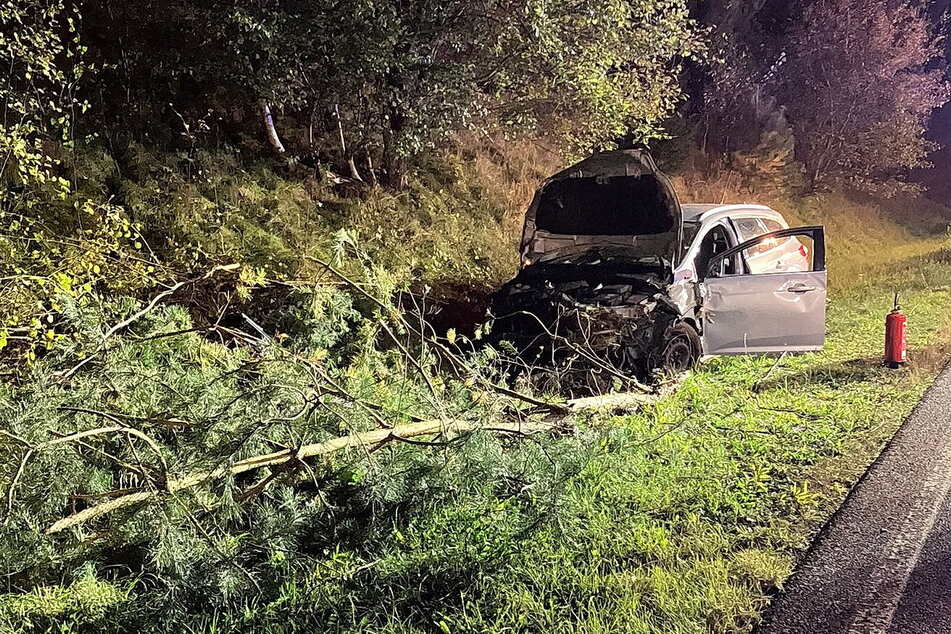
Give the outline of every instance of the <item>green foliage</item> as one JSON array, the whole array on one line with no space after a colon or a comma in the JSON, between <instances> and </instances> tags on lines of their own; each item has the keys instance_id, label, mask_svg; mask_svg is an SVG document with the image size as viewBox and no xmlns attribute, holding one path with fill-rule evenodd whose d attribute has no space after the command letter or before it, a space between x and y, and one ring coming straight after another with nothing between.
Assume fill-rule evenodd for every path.
<instances>
[{"instance_id":1,"label":"green foliage","mask_svg":"<svg viewBox=\"0 0 951 634\"><path fill-rule=\"evenodd\" d=\"M80 3L78 13L53 0L0 3L0 59L9 73L0 93L14 115L0 131L5 156L0 223L0 347L6 347L0 398L0 630L453 632L528 631L748 631L810 531L830 512L838 496L919 395L932 370L898 378L860 360L878 336L887 293L870 275L861 290L833 297L830 351L786 361L763 382L772 360L718 360L688 379L676 394L632 414L576 416L555 432L522 437L489 429L504 420L536 423L543 415L490 389L501 374L498 350L478 349L462 360L445 353L471 344L454 330L436 345L400 316L432 285L459 284L467 294L499 282L514 269L521 212L533 188L555 166L525 158L525 145L499 146L487 130L542 130L573 152L626 139L650 140L680 99L679 72L704 49L683 0L452 2L111 0ZM946 325L948 259L936 256L899 271L921 347ZM420 420L447 422L440 434L386 440L240 473L223 471L239 461ZM260 159L259 102L272 104L299 160L277 166ZM339 182L324 167L356 158L402 188L397 191ZM793 138L771 103L772 134L750 136L786 166ZM76 514L122 499L131 491L144 499L81 521ZM441 147L470 128L481 146ZM179 290L146 309L150 300L175 284ZM71 522L63 532L46 532L63 517ZM100 82L86 84L93 59Z\"/></svg>"},{"instance_id":2,"label":"green foliage","mask_svg":"<svg viewBox=\"0 0 951 634\"><path fill-rule=\"evenodd\" d=\"M639 141L654 138L682 95L677 79L683 62L702 53L701 35L689 17L685 0L587 0L572 5L546 0L495 1L477 5L467 1L357 2L208 2L141 0L119 3L106 12L90 7L98 22L91 27L102 32L121 31L128 35L116 49L104 42L96 52L106 64L116 64L117 84L157 104L163 86L196 83L217 89L218 100L207 104L224 115L268 101L308 130L308 144L315 138L337 147L339 133L350 147L346 153L325 147L318 151L344 159L370 152L382 159L382 175L395 185L402 183L402 160L439 145L460 129L489 130L498 123L543 130L575 150L587 150L627 135ZM154 51L151 32L126 23L144 18L183 25ZM196 117L205 117L204 110L192 109Z\"/></svg>"},{"instance_id":3,"label":"green foliage","mask_svg":"<svg viewBox=\"0 0 951 634\"><path fill-rule=\"evenodd\" d=\"M244 495L263 475L218 479L107 515L58 535L42 534L53 521L146 481L129 464L154 478L161 464L174 477L242 458L378 427L377 419L353 399L376 403L387 420L400 425L413 416L491 422L501 416L501 403L472 389L477 376L436 375L435 356L416 350L434 393L403 354L379 342L390 310L328 286L296 292L280 337L250 346L223 345L211 330L192 332L188 312L172 305L148 314L67 382L55 371L74 362L68 352L54 352L35 365L31 381L0 388L3 491L8 492L27 448L71 432L101 428L117 419L146 433L159 448L123 434L105 433L75 443L43 447L28 457L10 498L14 504L0 527L0 565L16 590L0 597L0 620L13 627L24 618L40 630L62 623L110 629L394 632L399 631L748 631L755 623L769 592L789 574L794 553L844 494L835 483L856 477L922 392L933 369L901 377L857 359L876 341L889 298L881 281L833 297L828 352L785 360L764 379L773 359L718 359L686 381L677 393L636 413L575 419L570 433L516 440L481 430L447 438L448 444L389 443L379 450L352 449L309 462L309 468L281 473L259 495ZM948 262L939 256L893 271L889 280L907 288L904 302L917 321L912 346L921 350L946 325ZM78 332L102 332L105 319L133 314L140 306L75 305L66 311ZM394 279L370 269L364 289L388 295ZM307 394L327 387L328 377L342 389L309 402Z\"/></svg>"},{"instance_id":4,"label":"green foliage","mask_svg":"<svg viewBox=\"0 0 951 634\"><path fill-rule=\"evenodd\" d=\"M129 599L129 590L98 579L92 569L88 566L81 569L74 580L68 584L52 586L39 586L22 595L4 595L0 601L0 627L4 631L27 631L58 623L60 631L103 624L109 614L113 613Z\"/></svg>"},{"instance_id":5,"label":"green foliage","mask_svg":"<svg viewBox=\"0 0 951 634\"><path fill-rule=\"evenodd\" d=\"M145 487L158 468L161 481L254 455L378 428L376 411L356 404L373 403L391 423L400 424L409 415L452 420L492 420L496 415L492 399L476 404L468 387L443 377L424 386L413 367L433 372L433 359L423 351L415 364L375 344L389 312L376 307L361 316L346 293L318 290L299 299L294 340L281 345L265 341L256 352L213 343L192 331L186 312L173 307L146 317L130 337L117 343L68 384L57 378L56 370L71 362L71 355L52 353L36 366L27 388L0 394L3 439L19 447L36 446L35 452L5 452L2 473L17 474L3 482L11 506L0 529L3 573L29 583L35 596L60 593L64 598L44 612L31 607L30 597L7 597L8 613L27 613L40 624L88 609L66 589L45 590L61 573L91 562L114 584L132 583L142 601L134 610L115 612L119 596L88 608L112 609L109 619L130 624L162 614L169 627L209 615L201 606L232 609L246 601L278 602L252 620L274 623L288 585L317 574L307 591L329 593L308 609L329 619L339 608L341 593L364 592L353 599L369 606L392 583L383 579L360 590L350 580L360 569L327 577L323 566L385 555L386 542L406 539L415 561L393 560L391 576L409 581L430 576L421 572L493 560L497 541L531 529L531 519L544 510L546 496L558 488L558 474L546 467L552 455L531 444L508 446L488 431L452 436L442 452L395 443L372 455L358 449L333 456L297 474L290 472L262 495L247 494L249 481L235 479L164 497L157 503L112 516L90 533L82 525L64 541L42 533L56 517L110 497L110 490ZM68 313L77 331L100 331L103 316L97 307L75 305ZM485 551L444 531L446 525L462 528L473 524L475 532L487 531ZM43 445L52 436L99 429L77 444ZM133 438L102 427L119 419L141 430ZM399 525L434 522L434 528L399 536ZM446 516L443 501L457 497L465 503ZM509 504L529 514L509 522ZM502 504L496 496L507 490L512 502ZM389 282L382 278L368 289L388 288ZM428 543L427 531L449 544ZM411 601L414 583L407 586L404 601Z\"/></svg>"},{"instance_id":6,"label":"green foliage","mask_svg":"<svg viewBox=\"0 0 951 634\"><path fill-rule=\"evenodd\" d=\"M430 156L409 177L406 189L398 194L376 188L348 196L314 180L281 175L265 162L244 162L232 151L198 151L187 158L187 170L181 170L182 156L154 151L133 144L120 173L110 157L83 150L75 160L82 195L91 198L112 187L123 210L136 221L131 239L147 246L142 249L166 266L157 272L204 270L217 263L242 263L268 279L309 280L326 272L310 258L332 258L338 249L357 244L369 260L404 280L486 286L503 282L516 265L518 235L513 230L521 209L506 209L510 201L488 192L472 169L456 152Z\"/></svg>"},{"instance_id":7,"label":"green foliage","mask_svg":"<svg viewBox=\"0 0 951 634\"><path fill-rule=\"evenodd\" d=\"M120 160L94 146L80 144L60 170L76 185L63 199L35 198L32 215L13 224L17 231L0 237L0 260L7 282L0 287L0 327L10 358L35 357L59 345L83 344L61 314L67 298L85 302L91 292L151 296L181 276L204 273L215 265L237 263L244 268L235 283L242 292L232 298L258 315L276 307L255 306L254 292L265 280L309 281L327 276L319 260L329 259L359 243L367 260L391 272L402 282L411 280L434 285L473 285L483 288L503 282L515 265L518 235L514 230L518 209L510 209L510 200L486 189L474 171L457 153L435 155L411 173L406 190L400 196L377 188L353 197L314 180L276 173L266 162L244 162L235 152L202 150L181 154L161 152L133 144ZM208 297L201 300L203 308L213 312ZM499 185L510 186L510 176Z\"/></svg>"},{"instance_id":8,"label":"green foliage","mask_svg":"<svg viewBox=\"0 0 951 634\"><path fill-rule=\"evenodd\" d=\"M149 279L153 268L140 253L143 247L137 226L120 207L98 198L90 199L75 194L60 162L60 152L72 150L74 118L87 110L88 104L77 96L78 84L90 70L81 60L86 50L78 38L77 15L62 2L35 1L0 4L0 63L7 72L0 91L6 110L0 130L0 266L3 284L0 290L0 349L15 344L18 352L33 360L40 349L51 349L65 338L58 325L62 301L89 293L95 285L120 292L139 287Z\"/></svg>"},{"instance_id":9,"label":"green foliage","mask_svg":"<svg viewBox=\"0 0 951 634\"><path fill-rule=\"evenodd\" d=\"M66 191L67 183L53 173L55 162L45 145L51 142L69 142L72 117L76 110L84 111L87 106L74 95L85 68L74 60L85 51L78 39L74 14L68 11L63 1L30 0L25 2L7 1L0 4L0 59L7 74L0 91L6 112L0 132L0 152L3 156L2 176L5 184L19 186L29 191L34 188L60 195ZM3 201L5 206L10 204L10 195L6 194Z\"/></svg>"}]
</instances>

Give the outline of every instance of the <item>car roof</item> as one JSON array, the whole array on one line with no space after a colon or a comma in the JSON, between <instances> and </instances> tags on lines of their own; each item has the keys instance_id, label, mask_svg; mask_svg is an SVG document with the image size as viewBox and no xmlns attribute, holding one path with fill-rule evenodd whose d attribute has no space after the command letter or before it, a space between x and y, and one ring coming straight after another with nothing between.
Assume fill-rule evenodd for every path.
<instances>
[{"instance_id":1,"label":"car roof","mask_svg":"<svg viewBox=\"0 0 951 634\"><path fill-rule=\"evenodd\" d=\"M713 215L720 215L729 216L736 212L754 212L758 215L781 217L779 213L767 206L755 204L732 204L728 205L718 204L682 204L684 222L699 222Z\"/></svg>"}]
</instances>

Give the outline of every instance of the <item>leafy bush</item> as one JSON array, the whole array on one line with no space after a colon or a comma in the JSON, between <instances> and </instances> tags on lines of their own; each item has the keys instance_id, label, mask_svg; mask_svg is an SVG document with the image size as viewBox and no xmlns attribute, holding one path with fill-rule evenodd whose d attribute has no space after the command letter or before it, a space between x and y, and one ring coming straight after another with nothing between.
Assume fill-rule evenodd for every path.
<instances>
[{"instance_id":1,"label":"leafy bush","mask_svg":"<svg viewBox=\"0 0 951 634\"><path fill-rule=\"evenodd\" d=\"M0 130L0 179L0 269L3 283L0 293L0 350L12 344L28 359L35 359L37 350L53 348L63 337L58 321L63 298L80 296L96 286L123 293L149 282L154 267L138 252L143 246L137 226L123 209L102 198L88 198L76 194L69 180L64 177L63 154L69 159L75 113L84 112L89 105L77 96L78 83L90 69L82 60L85 49L77 36L77 15L62 2L31 1L0 3L0 27L5 35L0 38L0 61L8 73L0 92L6 111Z\"/></svg>"}]
</instances>

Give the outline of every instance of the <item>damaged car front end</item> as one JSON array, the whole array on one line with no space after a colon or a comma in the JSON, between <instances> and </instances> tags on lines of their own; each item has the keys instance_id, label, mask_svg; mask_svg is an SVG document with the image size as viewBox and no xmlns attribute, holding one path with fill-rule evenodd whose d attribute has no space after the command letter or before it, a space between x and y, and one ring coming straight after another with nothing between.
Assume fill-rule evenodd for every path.
<instances>
[{"instance_id":1,"label":"damaged car front end","mask_svg":"<svg viewBox=\"0 0 951 634\"><path fill-rule=\"evenodd\" d=\"M537 192L525 220L521 246L522 267L518 275L494 294L491 306L493 340L510 342L528 369L542 367L569 374L597 375L599 382L643 376L657 370L677 372L690 368L700 357L700 343L695 331L684 330L683 311L689 300L676 301L670 294L676 263L683 250L683 220L681 206L667 178L657 168L646 153L630 150L598 154L548 179Z\"/></svg>"}]
</instances>

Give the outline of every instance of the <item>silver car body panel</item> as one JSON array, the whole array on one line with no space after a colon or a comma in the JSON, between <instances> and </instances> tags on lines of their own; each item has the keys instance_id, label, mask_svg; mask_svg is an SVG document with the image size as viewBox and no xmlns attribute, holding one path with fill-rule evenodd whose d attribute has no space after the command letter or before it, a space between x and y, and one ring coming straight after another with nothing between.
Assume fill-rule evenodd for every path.
<instances>
[{"instance_id":1,"label":"silver car body panel","mask_svg":"<svg viewBox=\"0 0 951 634\"><path fill-rule=\"evenodd\" d=\"M700 300L696 287L702 276L695 266L701 243L708 233L717 225L724 226L738 245L742 240L731 224L731 219L752 218L766 218L777 221L783 228L788 228L788 223L780 213L766 206L751 204L720 205L714 204L682 204L684 222L697 222L700 226L691 244L686 247L686 253L674 271L673 281L668 291L669 296L678 307L684 317L693 316Z\"/></svg>"},{"instance_id":2,"label":"silver car body panel","mask_svg":"<svg viewBox=\"0 0 951 634\"><path fill-rule=\"evenodd\" d=\"M740 244L714 257L706 277L699 286L703 347L706 355L717 355L815 351L823 348L825 336L827 287L827 274L825 268L825 243L823 227L802 227L771 232ZM811 238L813 250L806 270L762 273L752 272L747 263L738 264L736 259L763 243L801 238Z\"/></svg>"},{"instance_id":3,"label":"silver car body panel","mask_svg":"<svg viewBox=\"0 0 951 634\"><path fill-rule=\"evenodd\" d=\"M718 355L816 351L824 348L827 276L825 271L799 273L784 273L740 275L711 279L703 283L703 344L705 355Z\"/></svg>"}]
</instances>

